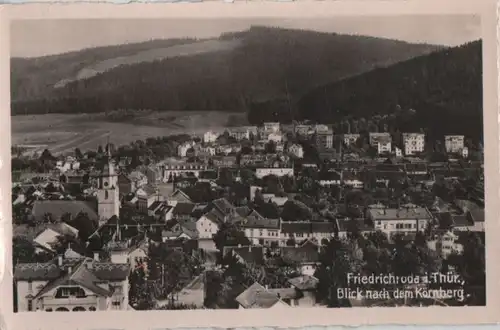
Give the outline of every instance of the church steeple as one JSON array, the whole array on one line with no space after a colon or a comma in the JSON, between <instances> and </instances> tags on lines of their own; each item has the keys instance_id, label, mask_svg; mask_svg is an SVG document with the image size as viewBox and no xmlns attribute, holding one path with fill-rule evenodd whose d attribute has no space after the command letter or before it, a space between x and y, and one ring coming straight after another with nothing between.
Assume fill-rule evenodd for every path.
<instances>
[{"instance_id":1,"label":"church steeple","mask_svg":"<svg viewBox=\"0 0 500 330\"><path fill-rule=\"evenodd\" d=\"M99 217L101 222L105 222L113 216L119 217L119 212L120 204L119 197L118 176L111 155L111 150L109 140L106 147L105 160L106 162L99 178L98 201Z\"/></svg>"}]
</instances>

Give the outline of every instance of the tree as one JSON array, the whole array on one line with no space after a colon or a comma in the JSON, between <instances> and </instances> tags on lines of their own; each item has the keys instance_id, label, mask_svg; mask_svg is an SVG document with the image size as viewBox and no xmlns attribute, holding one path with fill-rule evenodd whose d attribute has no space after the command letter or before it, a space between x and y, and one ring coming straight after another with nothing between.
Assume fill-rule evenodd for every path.
<instances>
[{"instance_id":1,"label":"tree","mask_svg":"<svg viewBox=\"0 0 500 330\"><path fill-rule=\"evenodd\" d=\"M255 179L255 173L249 169L245 168L241 168L243 169L240 169L240 176L243 183L250 185L254 183Z\"/></svg>"},{"instance_id":2,"label":"tree","mask_svg":"<svg viewBox=\"0 0 500 330\"><path fill-rule=\"evenodd\" d=\"M129 281L130 285L129 290L129 298L130 304L134 309L139 310L148 310L152 309L154 300L151 294L151 291L149 287L146 279L146 275L145 271L143 267L139 267L132 270L129 277Z\"/></svg>"},{"instance_id":3,"label":"tree","mask_svg":"<svg viewBox=\"0 0 500 330\"><path fill-rule=\"evenodd\" d=\"M485 267L485 251L484 240L476 233L471 232L469 233L464 233L459 237L458 242L463 245L463 255L454 255L449 257L451 263L457 270L465 282L464 286L465 292L469 297L464 303L471 305L484 305L486 303L485 298L485 286L486 282Z\"/></svg>"},{"instance_id":4,"label":"tree","mask_svg":"<svg viewBox=\"0 0 500 330\"><path fill-rule=\"evenodd\" d=\"M14 236L12 245L13 249L13 264L15 265L19 263L26 263L35 262L34 258L35 254L35 247L28 239L24 237Z\"/></svg>"},{"instance_id":5,"label":"tree","mask_svg":"<svg viewBox=\"0 0 500 330\"><path fill-rule=\"evenodd\" d=\"M281 214L281 218L286 221L303 221L310 220L312 216L312 211L303 203L299 201L295 200L291 200L286 202L283 206L283 210Z\"/></svg>"},{"instance_id":6,"label":"tree","mask_svg":"<svg viewBox=\"0 0 500 330\"><path fill-rule=\"evenodd\" d=\"M39 159L42 161L51 161L55 160L55 158L48 149L44 149Z\"/></svg>"},{"instance_id":7,"label":"tree","mask_svg":"<svg viewBox=\"0 0 500 330\"><path fill-rule=\"evenodd\" d=\"M88 214L81 212L79 212L74 219L71 220L67 223L72 226L76 229L78 230L78 237L79 237L81 241L87 241L90 235L91 235L96 231L97 227L95 223L89 218Z\"/></svg>"},{"instance_id":8,"label":"tree","mask_svg":"<svg viewBox=\"0 0 500 330\"><path fill-rule=\"evenodd\" d=\"M272 140L270 140L265 146L265 153L272 154L276 154L276 143Z\"/></svg>"},{"instance_id":9,"label":"tree","mask_svg":"<svg viewBox=\"0 0 500 330\"><path fill-rule=\"evenodd\" d=\"M357 273L361 270L362 264L362 254L359 253L359 249L355 243L351 243L334 238L329 243L322 251L320 255L320 265L316 271L314 276L318 278L319 282L317 290L317 296L319 300L324 302L329 307L349 307L349 302L346 298L338 298L337 289L344 288L349 288L356 289L353 285L347 282L347 274L352 274Z\"/></svg>"},{"instance_id":10,"label":"tree","mask_svg":"<svg viewBox=\"0 0 500 330\"><path fill-rule=\"evenodd\" d=\"M80 160L83 159L83 154L79 148L75 148L74 154L76 159Z\"/></svg>"},{"instance_id":11,"label":"tree","mask_svg":"<svg viewBox=\"0 0 500 330\"><path fill-rule=\"evenodd\" d=\"M243 232L235 225L227 222L220 225L218 232L213 236L213 240L217 249L223 254L224 247L227 246L250 245L250 242Z\"/></svg>"}]
</instances>

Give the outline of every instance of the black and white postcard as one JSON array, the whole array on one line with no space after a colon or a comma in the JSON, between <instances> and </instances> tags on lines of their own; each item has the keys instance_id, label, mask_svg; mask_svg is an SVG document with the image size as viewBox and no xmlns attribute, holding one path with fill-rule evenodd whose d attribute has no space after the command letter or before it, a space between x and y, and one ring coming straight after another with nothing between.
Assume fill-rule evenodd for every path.
<instances>
[{"instance_id":1,"label":"black and white postcard","mask_svg":"<svg viewBox=\"0 0 500 330\"><path fill-rule=\"evenodd\" d=\"M498 109L494 2L465 3L461 1L337 2L225 4L215 3L114 6L103 4L17 6L2 12L2 78L3 83L2 208L7 262L3 276L2 311L15 329L68 328L108 328L290 326L377 323L482 323L498 321L498 164Z\"/></svg>"}]
</instances>

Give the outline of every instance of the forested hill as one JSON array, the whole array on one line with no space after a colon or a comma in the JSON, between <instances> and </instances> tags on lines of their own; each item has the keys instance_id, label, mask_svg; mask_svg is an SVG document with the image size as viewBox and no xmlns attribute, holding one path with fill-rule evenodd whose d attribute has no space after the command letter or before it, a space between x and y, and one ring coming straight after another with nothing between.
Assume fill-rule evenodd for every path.
<instances>
[{"instance_id":1,"label":"forested hill","mask_svg":"<svg viewBox=\"0 0 500 330\"><path fill-rule=\"evenodd\" d=\"M404 110L413 109L417 112L415 119L411 124L415 130L420 127L427 127L432 131L442 134L459 132L475 137L482 137L482 42L478 40L458 47L446 49L396 64L390 67L377 69L352 78L320 87L307 94L297 104L298 117L321 121L334 122L345 116L363 117L367 119L372 115L394 113L398 107Z\"/></svg>"},{"instance_id":2,"label":"forested hill","mask_svg":"<svg viewBox=\"0 0 500 330\"><path fill-rule=\"evenodd\" d=\"M416 44L384 39L264 27L253 27L247 31L227 34L212 40L184 40L146 42L139 45L114 46L45 57L40 59L12 59L12 114L100 112L119 109L248 111L253 103L280 98L287 94L293 101L317 86L349 77L435 51L439 46Z\"/></svg>"}]
</instances>

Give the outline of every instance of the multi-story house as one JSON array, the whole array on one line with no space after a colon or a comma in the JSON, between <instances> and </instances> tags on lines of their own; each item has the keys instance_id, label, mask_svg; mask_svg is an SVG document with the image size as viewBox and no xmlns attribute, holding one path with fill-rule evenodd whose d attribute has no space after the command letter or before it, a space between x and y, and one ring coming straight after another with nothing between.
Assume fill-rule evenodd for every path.
<instances>
[{"instance_id":1,"label":"multi-story house","mask_svg":"<svg viewBox=\"0 0 500 330\"><path fill-rule=\"evenodd\" d=\"M219 134L215 132L211 131L207 131L209 132L204 133L203 138L203 142L206 143L212 143L216 141L219 136Z\"/></svg>"},{"instance_id":2,"label":"multi-story house","mask_svg":"<svg viewBox=\"0 0 500 330\"><path fill-rule=\"evenodd\" d=\"M245 127L235 127L228 130L229 137L230 136L239 141L241 140L248 139L246 140L250 139L250 134L249 130Z\"/></svg>"},{"instance_id":3,"label":"multi-story house","mask_svg":"<svg viewBox=\"0 0 500 330\"><path fill-rule=\"evenodd\" d=\"M275 133L280 132L280 123L278 122L267 122L263 124L263 126L264 130L268 132L273 132Z\"/></svg>"},{"instance_id":4,"label":"multi-story house","mask_svg":"<svg viewBox=\"0 0 500 330\"><path fill-rule=\"evenodd\" d=\"M362 189L364 186L364 182L361 177L361 174L357 172L353 171L345 170L347 171L342 171L342 184L349 187L356 189Z\"/></svg>"},{"instance_id":5,"label":"multi-story house","mask_svg":"<svg viewBox=\"0 0 500 330\"><path fill-rule=\"evenodd\" d=\"M441 231L434 234L434 235L427 243L428 247L432 250L436 251L443 259L447 259L452 253L459 254L463 253L463 245L458 242L458 236L453 231L449 230Z\"/></svg>"},{"instance_id":6,"label":"multi-story house","mask_svg":"<svg viewBox=\"0 0 500 330\"><path fill-rule=\"evenodd\" d=\"M186 157L188 153L188 151L192 149L194 147L194 143L188 142L186 142L178 146L177 150L178 152L178 156L181 157Z\"/></svg>"},{"instance_id":7,"label":"multi-story house","mask_svg":"<svg viewBox=\"0 0 500 330\"><path fill-rule=\"evenodd\" d=\"M279 132L272 132L266 136L268 141L273 141L275 143L281 143L283 140L283 135Z\"/></svg>"},{"instance_id":8,"label":"multi-story house","mask_svg":"<svg viewBox=\"0 0 500 330\"><path fill-rule=\"evenodd\" d=\"M330 131L330 129L327 125L321 124L317 124L314 126L314 130L316 134L321 133L326 133Z\"/></svg>"},{"instance_id":9,"label":"multi-story house","mask_svg":"<svg viewBox=\"0 0 500 330\"><path fill-rule=\"evenodd\" d=\"M324 239L328 239L334 236L335 230L333 223L329 222L318 222L304 221L284 222L284 220L281 224L281 244L285 245L288 239L293 239L298 242L303 241L307 239L311 240L312 239L319 243Z\"/></svg>"},{"instance_id":10,"label":"multi-story house","mask_svg":"<svg viewBox=\"0 0 500 330\"><path fill-rule=\"evenodd\" d=\"M156 184L161 182L162 180L162 173L161 168L157 166L152 165L145 168L144 171L145 174L147 179L146 183Z\"/></svg>"},{"instance_id":11,"label":"multi-story house","mask_svg":"<svg viewBox=\"0 0 500 330\"><path fill-rule=\"evenodd\" d=\"M392 138L390 134L388 133L369 133L369 144L377 149L378 154L381 154L390 153L392 149Z\"/></svg>"},{"instance_id":12,"label":"multi-story house","mask_svg":"<svg viewBox=\"0 0 500 330\"><path fill-rule=\"evenodd\" d=\"M14 277L16 288L17 311L21 312L38 311L90 311L123 310L128 309L128 293L129 289L128 276L130 272L130 266L128 262L99 261L98 257L91 258L67 259L60 256L55 260L45 263L22 263L15 266Z\"/></svg>"},{"instance_id":13,"label":"multi-story house","mask_svg":"<svg viewBox=\"0 0 500 330\"><path fill-rule=\"evenodd\" d=\"M128 174L124 173L120 173L117 177L119 190L121 194L126 195L134 192L148 183L148 179L147 176L139 171L134 171Z\"/></svg>"},{"instance_id":14,"label":"multi-story house","mask_svg":"<svg viewBox=\"0 0 500 330\"><path fill-rule=\"evenodd\" d=\"M427 208L419 207L412 205L405 205L400 208L371 208L367 210L367 218L373 222L375 230L380 230L390 236L397 233L407 234L410 233L423 232L427 227L432 218L432 214Z\"/></svg>"},{"instance_id":15,"label":"multi-story house","mask_svg":"<svg viewBox=\"0 0 500 330\"><path fill-rule=\"evenodd\" d=\"M149 209L153 203L159 201L163 201L164 197L160 194L158 189L155 187L150 185L146 185L136 191L137 201L137 208L140 212L144 214L148 214Z\"/></svg>"},{"instance_id":16,"label":"multi-story house","mask_svg":"<svg viewBox=\"0 0 500 330\"><path fill-rule=\"evenodd\" d=\"M445 144L445 149L447 153L456 153L461 151L464 147L464 136L462 135L446 135L444 136Z\"/></svg>"},{"instance_id":17,"label":"multi-story house","mask_svg":"<svg viewBox=\"0 0 500 330\"><path fill-rule=\"evenodd\" d=\"M260 140L264 140L267 141L270 134L279 134L281 130L280 123L278 122L266 122L268 123L264 123L260 130L259 134L260 136Z\"/></svg>"},{"instance_id":18,"label":"multi-story house","mask_svg":"<svg viewBox=\"0 0 500 330\"><path fill-rule=\"evenodd\" d=\"M294 171L293 167L259 167L255 169L256 177L261 179L269 175L274 175L279 177L284 176L292 176L294 175Z\"/></svg>"},{"instance_id":19,"label":"multi-story house","mask_svg":"<svg viewBox=\"0 0 500 330\"><path fill-rule=\"evenodd\" d=\"M78 171L80 168L80 162L73 157L69 156L65 160L61 160L56 162L56 167L59 171L63 173L67 171Z\"/></svg>"},{"instance_id":20,"label":"multi-story house","mask_svg":"<svg viewBox=\"0 0 500 330\"><path fill-rule=\"evenodd\" d=\"M279 245L280 237L280 219L270 219L262 217L261 215L254 211L252 213L246 216L241 225L246 237L248 238L253 245L270 246L273 242L277 245Z\"/></svg>"},{"instance_id":21,"label":"multi-story house","mask_svg":"<svg viewBox=\"0 0 500 330\"><path fill-rule=\"evenodd\" d=\"M298 124L300 125L295 125L294 131L295 133L303 136L307 136L313 132L313 130L312 126L308 125L302 125Z\"/></svg>"},{"instance_id":22,"label":"multi-story house","mask_svg":"<svg viewBox=\"0 0 500 330\"><path fill-rule=\"evenodd\" d=\"M292 145L288 147L288 152L297 158L302 158L304 157L304 153L303 148L301 145L297 144L292 144Z\"/></svg>"},{"instance_id":23,"label":"multi-story house","mask_svg":"<svg viewBox=\"0 0 500 330\"><path fill-rule=\"evenodd\" d=\"M333 148L333 131L329 130L323 131L325 130L321 130L316 132L315 141L316 139L316 145L318 149L329 149Z\"/></svg>"},{"instance_id":24,"label":"multi-story house","mask_svg":"<svg viewBox=\"0 0 500 330\"><path fill-rule=\"evenodd\" d=\"M332 169L328 171L320 172L319 179L319 184L322 186L327 186L340 185L342 180L342 176L341 173Z\"/></svg>"},{"instance_id":25,"label":"multi-story house","mask_svg":"<svg viewBox=\"0 0 500 330\"><path fill-rule=\"evenodd\" d=\"M196 177L198 177L200 172L208 170L208 166L204 164L190 163L179 163L177 164L169 164L162 167L163 178L163 182L171 182L174 178L179 176L182 173L192 173Z\"/></svg>"},{"instance_id":26,"label":"multi-story house","mask_svg":"<svg viewBox=\"0 0 500 330\"><path fill-rule=\"evenodd\" d=\"M425 134L421 133L403 133L402 135L405 155L407 156L411 156L424 151L425 145Z\"/></svg>"},{"instance_id":27,"label":"multi-story house","mask_svg":"<svg viewBox=\"0 0 500 330\"><path fill-rule=\"evenodd\" d=\"M356 143L356 141L360 138L360 134L343 134L343 141L346 146L349 146Z\"/></svg>"}]
</instances>

